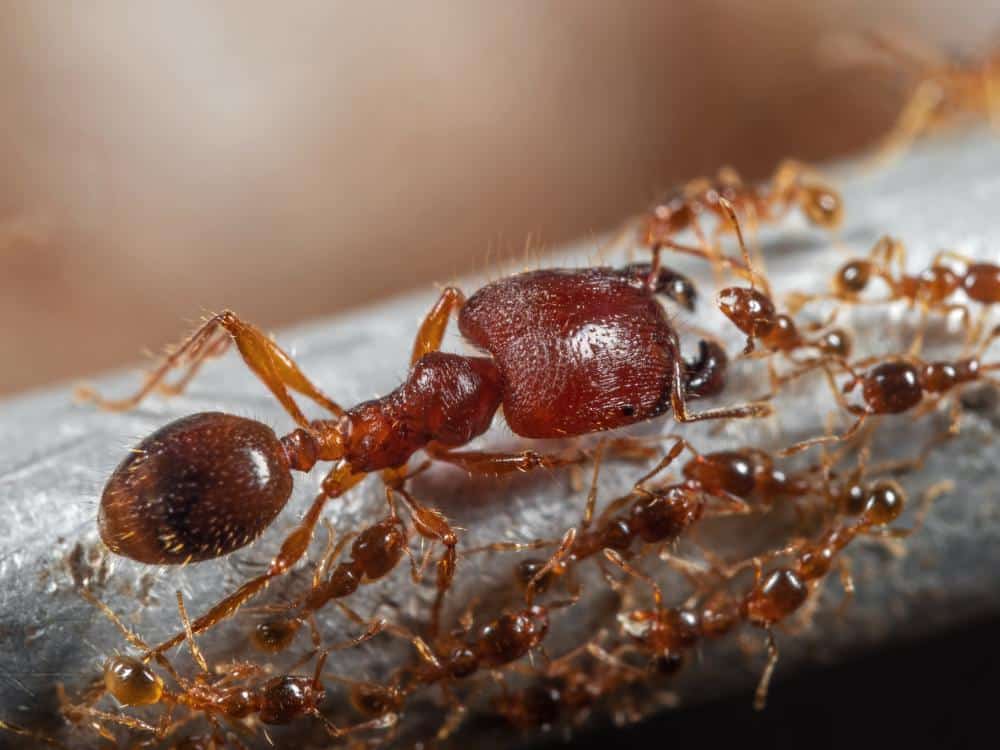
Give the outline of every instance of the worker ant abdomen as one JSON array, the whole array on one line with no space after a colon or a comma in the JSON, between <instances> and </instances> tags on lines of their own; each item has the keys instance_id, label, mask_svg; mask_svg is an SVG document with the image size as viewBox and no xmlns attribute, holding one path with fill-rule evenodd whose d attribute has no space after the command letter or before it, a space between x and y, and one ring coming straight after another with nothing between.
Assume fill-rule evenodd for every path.
<instances>
[{"instance_id":1,"label":"worker ant abdomen","mask_svg":"<svg viewBox=\"0 0 1000 750\"><path fill-rule=\"evenodd\" d=\"M668 409L674 355L669 340L670 324L663 309L649 290L635 282L633 274L605 267L575 271L543 270L501 279L477 291L459 312L459 327L466 338L492 355L504 380L504 415L513 432L527 438L549 438L579 435L628 425L655 417Z\"/></svg>"},{"instance_id":2,"label":"worker ant abdomen","mask_svg":"<svg viewBox=\"0 0 1000 750\"><path fill-rule=\"evenodd\" d=\"M253 420L211 411L193 415L172 422L146 438L131 451L114 472L103 493L99 514L99 527L102 538L112 551L149 564L171 564L205 560L223 555L249 544L266 528L285 505L293 486L289 463L279 439L269 427Z\"/></svg>"}]
</instances>

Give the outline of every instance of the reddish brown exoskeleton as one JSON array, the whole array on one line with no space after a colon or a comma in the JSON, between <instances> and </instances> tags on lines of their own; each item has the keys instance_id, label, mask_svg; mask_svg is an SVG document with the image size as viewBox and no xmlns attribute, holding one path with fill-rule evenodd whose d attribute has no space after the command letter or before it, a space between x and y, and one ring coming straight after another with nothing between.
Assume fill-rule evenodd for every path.
<instances>
[{"instance_id":1,"label":"reddish brown exoskeleton","mask_svg":"<svg viewBox=\"0 0 1000 750\"><path fill-rule=\"evenodd\" d=\"M196 633L230 615L304 555L326 501L342 494L372 471L389 472L395 484L413 452L423 449L429 457L480 474L499 474L578 463L586 454L493 453L457 450L487 430L500 406L513 432L529 438L563 438L617 428L673 412L676 421L760 417L772 412L768 404L753 404L691 412L689 400L719 392L724 385L725 353L717 344L703 342L698 360L684 362L677 334L657 296L665 293L693 305L693 288L674 273L653 264L614 268L554 269L517 274L489 284L467 300L459 290L447 287L420 327L411 357L412 367L403 385L387 395L344 410L309 381L289 356L260 331L228 312L213 317L164 362L135 396L115 403L84 393L106 409L128 409L160 385L172 367L187 365L182 385L207 357L219 353L231 339L249 366L296 421L298 429L281 438L257 421L220 413L197 414L171 423L142 441L113 473L102 496L99 523L103 540L113 551L150 564L182 563L222 556L250 542L268 526L291 496L291 470L308 471L318 462L335 462L305 518L287 538L268 568L192 623ZM419 531L454 550L453 531L442 516L405 496ZM454 313L463 336L489 356L465 356L438 351L448 322ZM308 420L290 394L302 393L335 415L332 419ZM438 591L447 589L454 571L454 553L439 561ZM181 633L156 647L158 653L185 639Z\"/></svg>"}]
</instances>

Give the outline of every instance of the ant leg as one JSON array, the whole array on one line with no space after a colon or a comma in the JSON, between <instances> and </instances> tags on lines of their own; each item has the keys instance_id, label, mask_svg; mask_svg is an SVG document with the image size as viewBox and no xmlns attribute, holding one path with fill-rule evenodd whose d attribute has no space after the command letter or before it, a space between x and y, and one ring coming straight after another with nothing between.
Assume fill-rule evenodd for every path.
<instances>
[{"instance_id":1,"label":"ant leg","mask_svg":"<svg viewBox=\"0 0 1000 750\"><path fill-rule=\"evenodd\" d=\"M840 557L838 563L840 578L844 596L838 608L838 616L843 616L855 598L856 593L856 589L851 570L851 564L849 558L844 557Z\"/></svg>"},{"instance_id":2,"label":"ant leg","mask_svg":"<svg viewBox=\"0 0 1000 750\"><path fill-rule=\"evenodd\" d=\"M767 643L768 659L763 673L756 689L753 706L755 710L761 711L765 708L770 684L779 656L777 645L771 628L767 628Z\"/></svg>"},{"instance_id":3,"label":"ant leg","mask_svg":"<svg viewBox=\"0 0 1000 750\"><path fill-rule=\"evenodd\" d=\"M457 563L457 535L443 514L436 509L427 507L418 502L406 489L400 487L395 490L403 499L410 511L416 531L423 537L444 546L445 550L437 564L436 586L437 592L432 611L431 633L437 633L444 596L453 580Z\"/></svg>"},{"instance_id":4,"label":"ant leg","mask_svg":"<svg viewBox=\"0 0 1000 750\"><path fill-rule=\"evenodd\" d=\"M672 435L666 437L675 441L673 446L655 466L638 480L633 486L634 490L643 493L648 493L648 490L644 487L645 483L669 467L685 449L689 450L696 458L700 458L700 454L697 451L690 443L680 436Z\"/></svg>"},{"instance_id":5,"label":"ant leg","mask_svg":"<svg viewBox=\"0 0 1000 750\"><path fill-rule=\"evenodd\" d=\"M638 570L625 561L619 553L612 549L608 548L602 550L606 558L612 563L629 575L648 584L653 591L655 605L657 610L662 609L664 599L662 590L659 585L654 580L644 573Z\"/></svg>"},{"instance_id":6,"label":"ant leg","mask_svg":"<svg viewBox=\"0 0 1000 750\"><path fill-rule=\"evenodd\" d=\"M558 548L542 568L532 577L527 586L525 596L526 603L530 607L533 601L535 593L546 576L552 571L562 567L562 561L571 550L576 538L576 528L570 528L563 537ZM553 608L557 605L549 605Z\"/></svg>"},{"instance_id":7,"label":"ant leg","mask_svg":"<svg viewBox=\"0 0 1000 750\"><path fill-rule=\"evenodd\" d=\"M917 138L929 129L934 120L935 114L942 101L942 92L938 82L928 79L920 82L902 110L889 134L884 140L875 157L876 163L885 164L910 147Z\"/></svg>"},{"instance_id":8,"label":"ant leg","mask_svg":"<svg viewBox=\"0 0 1000 750\"><path fill-rule=\"evenodd\" d=\"M777 456L784 457L794 455L807 449L815 445L848 441L854 437L860 430L869 415L867 411L861 411L856 420L845 432L839 435L824 435L800 441L778 452Z\"/></svg>"},{"instance_id":9,"label":"ant leg","mask_svg":"<svg viewBox=\"0 0 1000 750\"><path fill-rule=\"evenodd\" d=\"M347 463L337 464L322 481L322 491L315 499L300 523L284 540L279 550L264 572L246 583L218 603L192 623L192 632L197 634L231 616L248 601L266 588L273 579L285 573L300 560L308 548L321 513L327 501L340 496L362 480L367 474L354 472ZM181 632L149 650L150 654L158 655L187 639L187 633Z\"/></svg>"},{"instance_id":10,"label":"ant leg","mask_svg":"<svg viewBox=\"0 0 1000 750\"><path fill-rule=\"evenodd\" d=\"M540 454L531 450L514 453L471 451L454 451L438 446L430 445L425 450L434 459L453 464L474 475L500 476L516 472L522 473L541 468L552 469L582 463L589 458L588 454L582 451L565 452L561 454Z\"/></svg>"},{"instance_id":11,"label":"ant leg","mask_svg":"<svg viewBox=\"0 0 1000 750\"><path fill-rule=\"evenodd\" d=\"M91 401L103 410L122 411L133 408L162 383L168 372L187 358L195 358L190 367L199 366L206 353L216 348L217 344L207 345L213 334L221 328L237 346L247 366L271 391L284 408L301 427L309 429L309 422L289 393L289 389L300 393L334 414L341 417L345 411L321 391L302 373L292 358L267 336L254 326L241 320L232 311L224 311L209 319L179 347L165 358L161 365L149 375L141 388L132 396L119 400L106 400L88 387L77 388L77 399Z\"/></svg>"},{"instance_id":12,"label":"ant leg","mask_svg":"<svg viewBox=\"0 0 1000 750\"><path fill-rule=\"evenodd\" d=\"M770 404L761 402L747 404L736 406L713 409L692 413L688 411L684 394L686 373L681 355L679 341L675 332L670 331L667 338L667 346L671 351L674 371L670 388L671 405L674 411L674 419L678 422L688 422L728 418L758 418L772 416L773 408Z\"/></svg>"},{"instance_id":13,"label":"ant leg","mask_svg":"<svg viewBox=\"0 0 1000 750\"><path fill-rule=\"evenodd\" d=\"M599 441L595 450L593 471L591 483L586 502L584 513L581 520L581 529L584 530L588 529L592 521L596 505L598 489L598 483L600 468L607 441L603 439Z\"/></svg>"},{"instance_id":14,"label":"ant leg","mask_svg":"<svg viewBox=\"0 0 1000 750\"><path fill-rule=\"evenodd\" d=\"M427 353L439 350L451 315L464 306L466 300L462 291L455 287L448 286L442 291L437 301L424 318L415 338L411 359L411 365L415 363Z\"/></svg>"},{"instance_id":15,"label":"ant leg","mask_svg":"<svg viewBox=\"0 0 1000 750\"><path fill-rule=\"evenodd\" d=\"M65 750L66 746L43 733L34 731L0 719L0 729L16 735L28 737L38 742L42 742L53 747L62 748Z\"/></svg>"}]
</instances>

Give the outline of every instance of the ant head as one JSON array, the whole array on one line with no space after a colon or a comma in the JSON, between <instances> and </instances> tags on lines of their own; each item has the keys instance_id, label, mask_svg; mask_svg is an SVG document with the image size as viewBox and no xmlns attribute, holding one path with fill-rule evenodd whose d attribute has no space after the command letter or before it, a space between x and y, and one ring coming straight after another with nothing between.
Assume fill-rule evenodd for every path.
<instances>
[{"instance_id":1,"label":"ant head","mask_svg":"<svg viewBox=\"0 0 1000 750\"><path fill-rule=\"evenodd\" d=\"M642 497L633 505L629 518L630 527L635 529L642 540L648 543L660 542L677 538L692 524L700 518L704 511L704 502L700 486L696 483L672 485Z\"/></svg>"},{"instance_id":2,"label":"ant head","mask_svg":"<svg viewBox=\"0 0 1000 750\"><path fill-rule=\"evenodd\" d=\"M159 702L163 693L163 682L147 664L131 657L117 656L106 662L104 669L104 683L107 690L120 704L127 706L153 705Z\"/></svg>"},{"instance_id":3,"label":"ant head","mask_svg":"<svg viewBox=\"0 0 1000 750\"><path fill-rule=\"evenodd\" d=\"M811 184L800 187L797 192L797 198L803 212L812 224L823 229L834 230L838 228L842 222L843 216L843 202L839 192L828 186L820 184Z\"/></svg>"},{"instance_id":4,"label":"ant head","mask_svg":"<svg viewBox=\"0 0 1000 750\"><path fill-rule=\"evenodd\" d=\"M833 278L832 283L834 293L839 297L851 299L866 289L873 275L873 265L869 260L859 259L844 264L837 272Z\"/></svg>"},{"instance_id":5,"label":"ant head","mask_svg":"<svg viewBox=\"0 0 1000 750\"><path fill-rule=\"evenodd\" d=\"M852 340L849 333L846 330L839 328L827 330L815 343L822 353L829 355L846 359L850 356L852 349Z\"/></svg>"},{"instance_id":6,"label":"ant head","mask_svg":"<svg viewBox=\"0 0 1000 750\"><path fill-rule=\"evenodd\" d=\"M717 305L726 317L742 332L751 338L762 338L772 332L777 324L777 314L773 303L767 295L753 288L739 287L729 287L720 291L717 296Z\"/></svg>"},{"instance_id":7,"label":"ant head","mask_svg":"<svg viewBox=\"0 0 1000 750\"><path fill-rule=\"evenodd\" d=\"M275 618L258 623L255 627L251 636L251 640L256 648L261 651L271 653L277 653L282 651L290 645L299 627L299 622L293 619L283 618Z\"/></svg>"},{"instance_id":8,"label":"ant head","mask_svg":"<svg viewBox=\"0 0 1000 750\"><path fill-rule=\"evenodd\" d=\"M280 441L270 428L257 421L220 413L200 413L174 421L147 437L134 448L111 475L102 496L98 519L102 540L114 552L148 564L181 564L223 556L252 542L270 523L287 502L293 485L288 459Z\"/></svg>"},{"instance_id":9,"label":"ant head","mask_svg":"<svg viewBox=\"0 0 1000 750\"><path fill-rule=\"evenodd\" d=\"M863 519L871 525L886 525L896 520L902 513L905 503L905 493L897 482L890 480L884 480L876 483L870 488L863 511Z\"/></svg>"}]
</instances>

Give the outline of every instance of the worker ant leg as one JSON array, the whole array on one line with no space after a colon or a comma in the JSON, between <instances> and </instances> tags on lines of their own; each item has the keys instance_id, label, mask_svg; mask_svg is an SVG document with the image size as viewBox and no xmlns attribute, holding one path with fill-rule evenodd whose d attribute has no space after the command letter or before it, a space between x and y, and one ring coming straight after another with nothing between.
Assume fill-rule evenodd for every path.
<instances>
[{"instance_id":1,"label":"worker ant leg","mask_svg":"<svg viewBox=\"0 0 1000 750\"><path fill-rule=\"evenodd\" d=\"M673 375L669 386L671 403L674 413L674 419L678 422L688 422L732 418L758 418L770 416L773 412L773 408L769 403L760 402L707 410L699 412L688 412L686 400L686 391L687 373L681 354L679 341L675 332L671 331L667 338L667 346L673 362Z\"/></svg>"},{"instance_id":2,"label":"worker ant leg","mask_svg":"<svg viewBox=\"0 0 1000 750\"><path fill-rule=\"evenodd\" d=\"M300 560L308 548L321 513L327 501L340 496L361 481L367 474L353 471L348 464L342 463L335 466L323 480L321 492L315 499L301 522L284 540L279 550L264 572L247 582L215 605L192 623L191 632L197 634L231 616L248 601L266 588L271 580L284 574ZM188 638L187 632L180 632L147 652L158 656Z\"/></svg>"},{"instance_id":3,"label":"worker ant leg","mask_svg":"<svg viewBox=\"0 0 1000 750\"><path fill-rule=\"evenodd\" d=\"M302 373L292 358L255 326L243 321L230 311L225 311L210 318L184 342L164 359L160 366L147 376L145 382L134 395L118 400L107 400L89 387L83 386L77 389L77 398L83 401L91 401L101 409L113 411L125 411L134 407L153 391L162 387L168 372L187 363L188 371L177 384L165 386L169 392L179 393L190 380L207 357L221 353L228 345L222 346L218 333L235 343L248 367L270 390L299 426L309 429L309 422L289 393L295 391L307 397L337 416L343 416L344 410L327 396Z\"/></svg>"},{"instance_id":4,"label":"worker ant leg","mask_svg":"<svg viewBox=\"0 0 1000 750\"><path fill-rule=\"evenodd\" d=\"M766 631L768 659L755 692L753 707L757 711L762 711L766 706L770 683L772 679L779 657L779 652L772 628L768 627Z\"/></svg>"},{"instance_id":5,"label":"worker ant leg","mask_svg":"<svg viewBox=\"0 0 1000 750\"><path fill-rule=\"evenodd\" d=\"M438 300L427 314L422 322L415 339L411 359L411 365L415 363L428 353L439 350L450 318L456 312L464 305L466 300L462 291L455 287L446 287L441 293Z\"/></svg>"},{"instance_id":6,"label":"worker ant leg","mask_svg":"<svg viewBox=\"0 0 1000 750\"><path fill-rule=\"evenodd\" d=\"M454 451L438 446L431 445L425 450L433 459L453 464L473 475L500 476L517 472L523 473L541 468L552 469L583 463L589 456L585 451L570 451L559 454L542 454L529 450L513 453L470 451Z\"/></svg>"}]
</instances>

